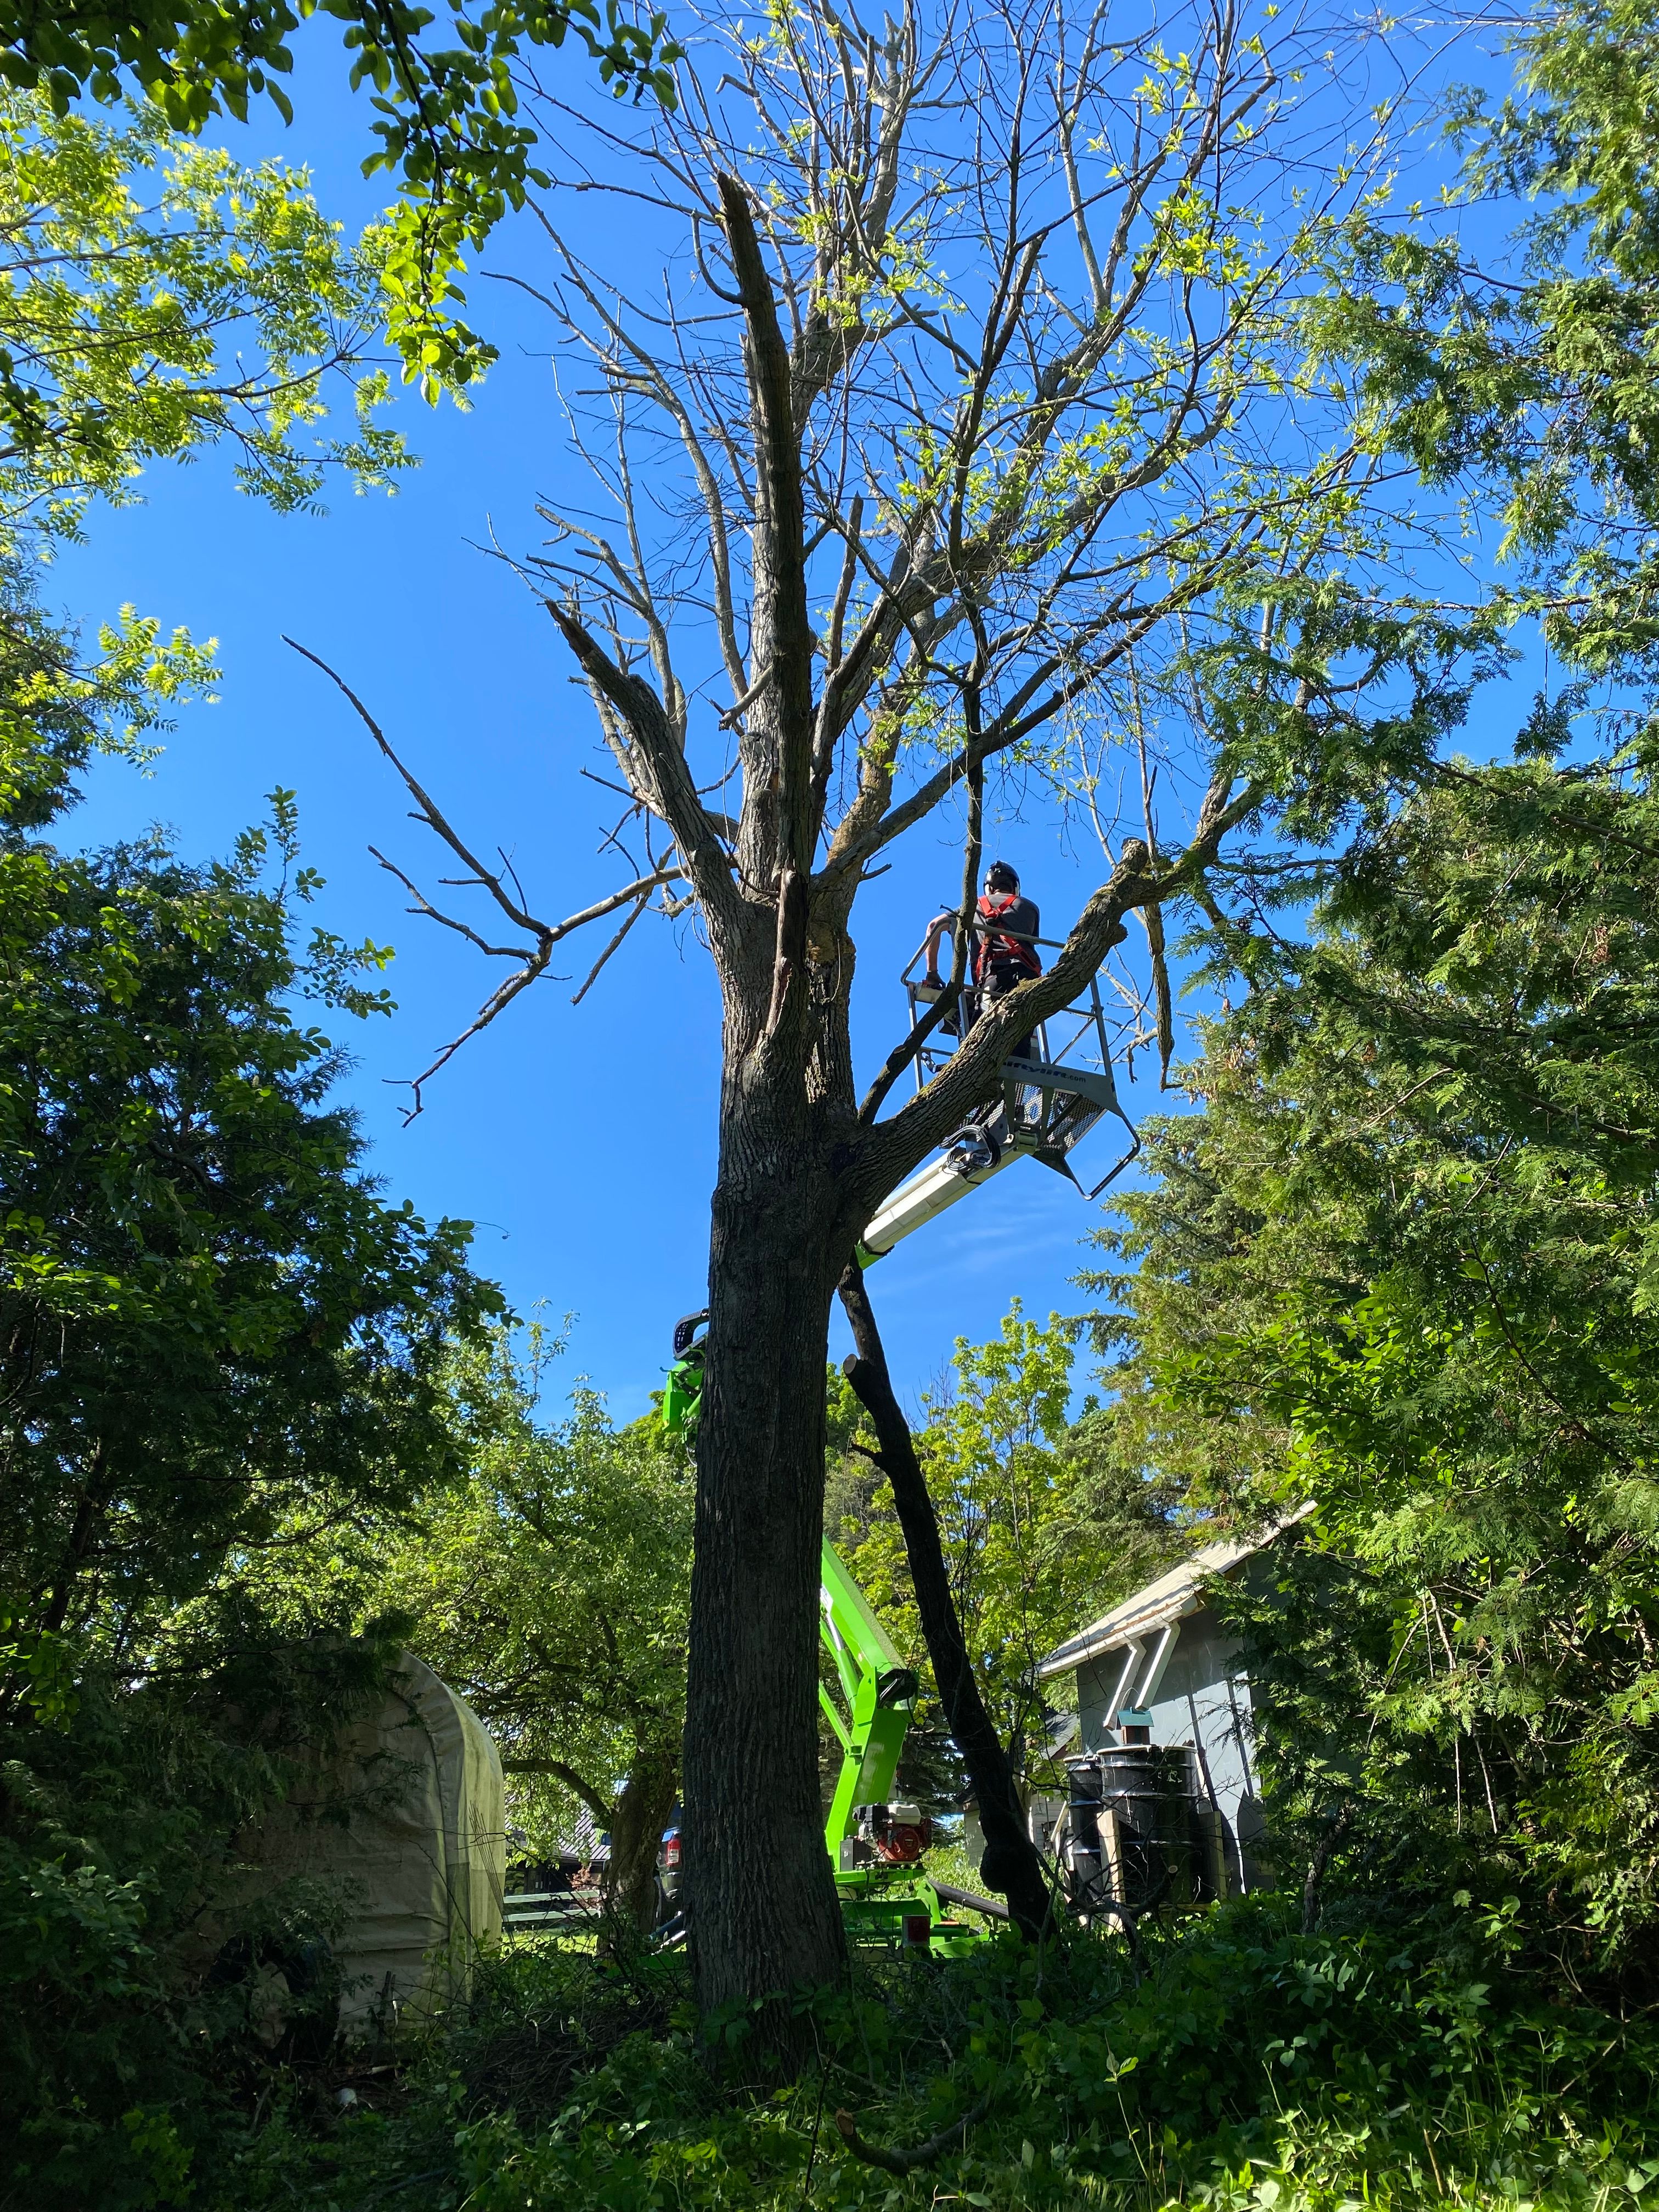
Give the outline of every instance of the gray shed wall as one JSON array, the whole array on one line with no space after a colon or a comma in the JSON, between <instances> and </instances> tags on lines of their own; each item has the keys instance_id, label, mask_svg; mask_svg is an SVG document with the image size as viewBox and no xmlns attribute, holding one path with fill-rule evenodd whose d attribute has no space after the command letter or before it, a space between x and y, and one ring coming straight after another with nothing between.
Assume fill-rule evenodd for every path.
<instances>
[{"instance_id":1,"label":"gray shed wall","mask_svg":"<svg viewBox=\"0 0 1659 2212\"><path fill-rule=\"evenodd\" d=\"M1207 1604L1182 1620L1176 1644L1149 1707L1153 1744L1196 1747L1200 1784L1221 1817L1230 1888L1254 1888L1260 1879L1251 1848L1262 1830L1252 1760L1252 1705L1249 1684L1242 1671L1239 1646ZM1081 1738L1086 1750L1102 1748L1116 1717L1110 1705L1123 1671L1125 1654L1121 1649L1079 1666L1077 1677ZM1147 1638L1148 1657L1158 1639Z\"/></svg>"}]
</instances>

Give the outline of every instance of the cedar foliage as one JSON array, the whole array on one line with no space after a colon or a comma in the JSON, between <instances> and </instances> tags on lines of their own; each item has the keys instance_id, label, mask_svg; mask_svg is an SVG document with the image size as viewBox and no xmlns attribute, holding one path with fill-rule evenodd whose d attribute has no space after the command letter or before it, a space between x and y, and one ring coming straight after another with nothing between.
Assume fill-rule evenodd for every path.
<instances>
[{"instance_id":1,"label":"cedar foliage","mask_svg":"<svg viewBox=\"0 0 1659 2212\"><path fill-rule=\"evenodd\" d=\"M1121 1348L1120 1415L1212 1505L1249 1521L1311 1498L1317 1514L1258 1590L1237 1601L1276 1717L1262 1734L1286 1858L1326 1866L1327 1908L1412 1913L1449 1895L1474 1899L1540 1972L1629 2002L1651 1992L1659 1870L1654 1692L1654 1316L1656 726L1653 718L1653 100L1659 46L1650 6L1589 4L1534 15L1516 30L1516 92L1493 110L1471 94L1451 109L1467 155L1459 203L1524 210L1514 254L1465 250L1462 213L1349 224L1310 331L1361 376L1381 440L1504 531L1489 611L1537 628L1559 663L1517 734L1512 763L1425 763L1412 790L1389 795L1346 853L1286 853L1244 902L1212 899L1206 916L1212 975L1248 985L1246 1003L1206 1026L1189 1085L1203 1114L1153 1127L1154 1187L1123 1200L1097 1284L1117 1302L1100 1333ZM1312 915L1307 942L1273 911Z\"/></svg>"},{"instance_id":2,"label":"cedar foliage","mask_svg":"<svg viewBox=\"0 0 1659 2212\"><path fill-rule=\"evenodd\" d=\"M1368 851L1334 873L1307 949L1258 957L1247 1003L1205 1030L1205 1056L1186 1077L1204 1112L1161 1122L1152 1135L1158 1182L1119 1203L1124 1225L1101 1240L1134 1270L1095 1275L1122 1308L1101 1330L1123 1346L1126 1398L1218 1508L1250 1519L1313 1499L1318 1513L1258 1594L1236 1601L1272 1693L1261 1737L1283 1826L1304 1856L1330 1822L1345 1827L1334 1879L1399 1905L1462 1889L1480 1898L1521 1945L1570 1978L1649 1989L1659 1905L1659 1674L1655 1666L1659 1246L1659 1000L1653 927L1659 855L1655 738L1645 727L1616 756L1574 766L1450 767Z\"/></svg>"}]
</instances>

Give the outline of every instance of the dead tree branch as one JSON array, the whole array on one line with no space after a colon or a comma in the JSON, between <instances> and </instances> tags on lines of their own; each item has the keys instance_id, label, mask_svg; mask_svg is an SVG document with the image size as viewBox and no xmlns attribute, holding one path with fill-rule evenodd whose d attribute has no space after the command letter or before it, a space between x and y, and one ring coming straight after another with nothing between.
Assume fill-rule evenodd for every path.
<instances>
[{"instance_id":1,"label":"dead tree branch","mask_svg":"<svg viewBox=\"0 0 1659 2212\"><path fill-rule=\"evenodd\" d=\"M860 2136L853 2115L845 2109L838 2109L835 2116L836 2127L847 2148L862 2162L901 2178L929 2163L960 2142L968 2129L981 2121L989 2112L992 2099L988 2095L980 2099L957 2119L911 2148L898 2150L872 2144Z\"/></svg>"},{"instance_id":2,"label":"dead tree branch","mask_svg":"<svg viewBox=\"0 0 1659 2212\"><path fill-rule=\"evenodd\" d=\"M509 891L510 862L499 871L490 869L468 846L397 753L360 697L331 665L293 639L283 641L327 676L347 698L416 801L415 817L455 854L470 872L456 887L483 889L504 915L533 941L527 946L497 946L465 922L439 909L402 869L371 846L372 855L409 890L416 903L412 910L461 934L489 957L518 959L521 966L489 997L471 1022L450 1042L410 1085L414 1101L404 1119L411 1121L422 1109L422 1087L475 1036L491 1024L512 1001L548 971L553 950L562 939L633 902L635 909L601 956L592 974L609 958L656 889L687 879L687 870L673 862L629 884L557 923L543 922L528 911L515 882Z\"/></svg>"}]
</instances>

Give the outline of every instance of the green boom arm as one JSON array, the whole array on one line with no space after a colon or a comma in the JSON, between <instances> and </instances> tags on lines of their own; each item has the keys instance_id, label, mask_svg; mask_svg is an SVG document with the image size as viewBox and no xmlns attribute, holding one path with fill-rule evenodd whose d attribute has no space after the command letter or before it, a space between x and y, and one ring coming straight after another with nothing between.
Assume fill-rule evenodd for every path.
<instances>
[{"instance_id":1,"label":"green boom arm","mask_svg":"<svg viewBox=\"0 0 1659 2212\"><path fill-rule=\"evenodd\" d=\"M892 1641L834 1547L825 1540L821 1554L821 1629L846 1696L846 1717L826 1685L820 1681L819 1699L843 1750L843 1759L824 1832L831 1859L838 1867L854 1807L888 1801L919 1686L916 1674L905 1666Z\"/></svg>"}]
</instances>

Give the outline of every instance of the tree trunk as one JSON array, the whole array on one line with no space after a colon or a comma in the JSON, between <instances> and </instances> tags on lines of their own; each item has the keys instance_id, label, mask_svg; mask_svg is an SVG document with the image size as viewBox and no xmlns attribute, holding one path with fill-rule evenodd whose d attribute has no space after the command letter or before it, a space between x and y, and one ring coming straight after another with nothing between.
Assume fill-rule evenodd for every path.
<instances>
[{"instance_id":1,"label":"tree trunk","mask_svg":"<svg viewBox=\"0 0 1659 2212\"><path fill-rule=\"evenodd\" d=\"M719 1181L714 1195L707 1353L697 1435L698 1481L684 1770L687 1931L697 1997L705 2014L761 1999L760 2035L775 2060L798 2060L804 2031L787 2002L799 1985L823 1986L845 1970L845 1940L823 1835L817 1759L817 1658L829 1307L845 1249L830 1250L838 1205L800 1084L746 1091L728 1066Z\"/></svg>"},{"instance_id":2,"label":"tree trunk","mask_svg":"<svg viewBox=\"0 0 1659 2212\"><path fill-rule=\"evenodd\" d=\"M659 1743L642 1746L637 1751L610 1820L611 1840L606 1894L606 1908L634 1932L647 1934L654 1921L656 1866L662 1832L672 1807L678 1779L677 1747Z\"/></svg>"},{"instance_id":3,"label":"tree trunk","mask_svg":"<svg viewBox=\"0 0 1659 2212\"><path fill-rule=\"evenodd\" d=\"M858 1354L845 1364L853 1389L874 1423L880 1448L877 1461L891 1485L925 1638L945 1716L976 1797L987 1845L980 1872L986 1888L1006 1896L1012 1920L1029 1941L1039 1940L1053 1909L1050 1893L1025 1824L1008 1756L979 1691L951 1591L935 1514L905 1417L896 1400L860 1268L854 1261L841 1278L840 1295L853 1329Z\"/></svg>"}]
</instances>

